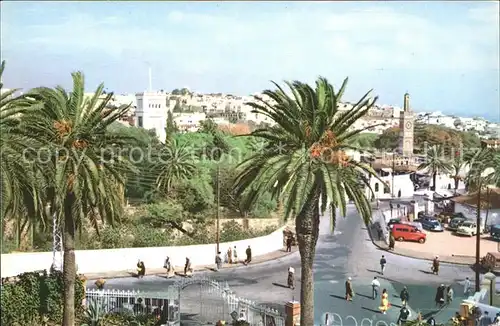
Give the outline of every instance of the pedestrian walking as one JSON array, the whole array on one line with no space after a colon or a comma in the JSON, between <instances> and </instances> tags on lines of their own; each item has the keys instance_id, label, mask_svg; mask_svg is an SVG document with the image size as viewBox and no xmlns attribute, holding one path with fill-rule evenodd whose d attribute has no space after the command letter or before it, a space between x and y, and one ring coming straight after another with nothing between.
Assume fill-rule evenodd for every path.
<instances>
[{"instance_id":1,"label":"pedestrian walking","mask_svg":"<svg viewBox=\"0 0 500 326\"><path fill-rule=\"evenodd\" d=\"M406 306L403 306L400 311L398 319L396 323L398 326L402 326L405 325L408 320L409 317L411 317L411 313L407 308Z\"/></svg>"},{"instance_id":2,"label":"pedestrian walking","mask_svg":"<svg viewBox=\"0 0 500 326\"><path fill-rule=\"evenodd\" d=\"M192 275L193 270L191 266L191 262L189 258L187 256L186 259L184 267L184 275L187 277Z\"/></svg>"},{"instance_id":3,"label":"pedestrian walking","mask_svg":"<svg viewBox=\"0 0 500 326\"><path fill-rule=\"evenodd\" d=\"M379 306L379 310L380 310L382 314L386 314L386 313L390 306L390 303L388 299L388 294L386 289L383 289L381 299L381 305Z\"/></svg>"},{"instance_id":4,"label":"pedestrian walking","mask_svg":"<svg viewBox=\"0 0 500 326\"><path fill-rule=\"evenodd\" d=\"M464 282L464 296L467 297L470 295L471 285L470 279L467 276Z\"/></svg>"},{"instance_id":5,"label":"pedestrian walking","mask_svg":"<svg viewBox=\"0 0 500 326\"><path fill-rule=\"evenodd\" d=\"M395 238L391 230L389 238L389 250L394 250L395 244Z\"/></svg>"},{"instance_id":6,"label":"pedestrian walking","mask_svg":"<svg viewBox=\"0 0 500 326\"><path fill-rule=\"evenodd\" d=\"M383 254L380 260L381 274L384 275L385 268L386 264L387 263L384 255Z\"/></svg>"},{"instance_id":7,"label":"pedestrian walking","mask_svg":"<svg viewBox=\"0 0 500 326\"><path fill-rule=\"evenodd\" d=\"M293 237L292 235L289 235L286 240L286 252L291 252L292 247Z\"/></svg>"},{"instance_id":8,"label":"pedestrian walking","mask_svg":"<svg viewBox=\"0 0 500 326\"><path fill-rule=\"evenodd\" d=\"M252 251L250 246L250 244L246 250L246 256L245 265L249 264L251 262L252 258Z\"/></svg>"},{"instance_id":9,"label":"pedestrian walking","mask_svg":"<svg viewBox=\"0 0 500 326\"><path fill-rule=\"evenodd\" d=\"M443 283L437 289L435 299L436 307L441 307L444 305L445 301L445 293L446 289Z\"/></svg>"},{"instance_id":10,"label":"pedestrian walking","mask_svg":"<svg viewBox=\"0 0 500 326\"><path fill-rule=\"evenodd\" d=\"M452 303L454 296L454 292L452 287L451 285L447 287L446 298L447 305L450 305Z\"/></svg>"},{"instance_id":11,"label":"pedestrian walking","mask_svg":"<svg viewBox=\"0 0 500 326\"><path fill-rule=\"evenodd\" d=\"M216 269L217 271L222 268L222 261L221 252L218 252L215 258Z\"/></svg>"},{"instance_id":12,"label":"pedestrian walking","mask_svg":"<svg viewBox=\"0 0 500 326\"><path fill-rule=\"evenodd\" d=\"M403 306L406 306L409 300L410 296L410 295L406 286L405 285L403 289L400 293L400 296Z\"/></svg>"},{"instance_id":13,"label":"pedestrian walking","mask_svg":"<svg viewBox=\"0 0 500 326\"><path fill-rule=\"evenodd\" d=\"M489 326L493 323L492 319L489 315L489 313L488 311L484 311L484 314L480 317L479 322L480 320L480 326Z\"/></svg>"},{"instance_id":14,"label":"pedestrian walking","mask_svg":"<svg viewBox=\"0 0 500 326\"><path fill-rule=\"evenodd\" d=\"M234 263L237 264L238 264L238 258L236 246L235 245L233 249Z\"/></svg>"},{"instance_id":15,"label":"pedestrian walking","mask_svg":"<svg viewBox=\"0 0 500 326\"><path fill-rule=\"evenodd\" d=\"M227 251L227 255L228 259L227 260L228 264L232 264L232 250L230 246Z\"/></svg>"},{"instance_id":16,"label":"pedestrian walking","mask_svg":"<svg viewBox=\"0 0 500 326\"><path fill-rule=\"evenodd\" d=\"M438 275L439 275L439 267L440 263L439 260L439 256L436 256L433 261L432 266L432 270L433 274Z\"/></svg>"},{"instance_id":17,"label":"pedestrian walking","mask_svg":"<svg viewBox=\"0 0 500 326\"><path fill-rule=\"evenodd\" d=\"M372 299L375 300L377 298L379 289L380 289L380 282L379 282L377 277L375 276L371 283L372 289Z\"/></svg>"},{"instance_id":18,"label":"pedestrian walking","mask_svg":"<svg viewBox=\"0 0 500 326\"><path fill-rule=\"evenodd\" d=\"M354 292L352 284L352 278L350 277L349 276L345 283L345 296L347 301L352 301L352 300L354 296Z\"/></svg>"}]
</instances>

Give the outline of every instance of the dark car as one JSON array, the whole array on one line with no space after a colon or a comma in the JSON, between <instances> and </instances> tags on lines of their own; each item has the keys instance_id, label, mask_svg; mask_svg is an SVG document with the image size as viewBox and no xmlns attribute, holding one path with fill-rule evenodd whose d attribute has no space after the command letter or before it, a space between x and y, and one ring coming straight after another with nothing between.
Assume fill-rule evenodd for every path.
<instances>
[{"instance_id":1,"label":"dark car","mask_svg":"<svg viewBox=\"0 0 500 326\"><path fill-rule=\"evenodd\" d=\"M490 229L490 234L492 238L498 241L500 241L500 224L495 224L497 225L492 225Z\"/></svg>"},{"instance_id":2,"label":"dark car","mask_svg":"<svg viewBox=\"0 0 500 326\"><path fill-rule=\"evenodd\" d=\"M454 217L450 222L447 229L456 231L463 223L467 221L467 218L463 217Z\"/></svg>"},{"instance_id":3,"label":"dark car","mask_svg":"<svg viewBox=\"0 0 500 326\"><path fill-rule=\"evenodd\" d=\"M436 218L428 216L422 216L422 217L414 221L421 223L423 229L431 231L439 232L443 232L444 230L441 224Z\"/></svg>"}]
</instances>

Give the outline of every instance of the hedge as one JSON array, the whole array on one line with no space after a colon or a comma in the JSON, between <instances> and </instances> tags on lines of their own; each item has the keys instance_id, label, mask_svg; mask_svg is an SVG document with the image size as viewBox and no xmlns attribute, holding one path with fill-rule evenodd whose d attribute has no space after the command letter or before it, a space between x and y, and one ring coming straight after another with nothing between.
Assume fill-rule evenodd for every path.
<instances>
[{"instance_id":1,"label":"hedge","mask_svg":"<svg viewBox=\"0 0 500 326\"><path fill-rule=\"evenodd\" d=\"M58 271L54 271L50 274L45 271L23 273L19 275L16 282L3 282L1 289L1 324L12 326L45 325L55 323L60 325L62 321L62 313L64 288L62 272ZM75 290L75 312L77 316L81 316L83 312L84 308L82 304L85 294L84 283L77 275Z\"/></svg>"}]
</instances>

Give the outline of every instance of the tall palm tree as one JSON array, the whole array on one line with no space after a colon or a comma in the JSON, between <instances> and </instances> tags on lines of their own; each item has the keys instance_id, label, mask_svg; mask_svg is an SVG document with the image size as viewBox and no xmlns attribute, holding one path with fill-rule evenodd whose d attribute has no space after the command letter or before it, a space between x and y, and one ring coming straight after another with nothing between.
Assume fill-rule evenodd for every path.
<instances>
[{"instance_id":1,"label":"tall palm tree","mask_svg":"<svg viewBox=\"0 0 500 326\"><path fill-rule=\"evenodd\" d=\"M276 90L267 90L263 92L271 101L256 97L256 102L247 104L253 107L253 112L266 116L275 122L275 126L255 130L249 135L264 140L267 144L264 148L239 165L240 172L235 181L235 191L238 196L244 196L243 205L248 208L255 204L261 195L267 191L271 192L275 198L283 201L285 217L295 216L297 237L301 259L301 310L300 325L314 325L313 302L313 263L319 232L320 215L330 208L331 225L335 225L336 209L345 217L347 200L352 200L365 223L369 222L371 215L370 201L365 197L365 190L358 184L362 180L368 188L369 186L363 174L375 175L374 171L367 165L353 161L345 154L344 149L352 147L345 145L363 130L353 130L354 123L366 114L376 101L369 98L369 92L358 101L350 111L345 112L337 110L347 83L346 78L338 91L323 77L317 79L315 88L299 81L285 82L291 91L287 93L275 82Z\"/></svg>"},{"instance_id":2,"label":"tall palm tree","mask_svg":"<svg viewBox=\"0 0 500 326\"><path fill-rule=\"evenodd\" d=\"M161 148L152 163L150 170L155 177L155 182L157 189L167 193L171 190L174 184L179 181L184 180L192 176L196 169L194 162L194 153L189 149L188 144L180 145L177 139L173 138Z\"/></svg>"},{"instance_id":3,"label":"tall palm tree","mask_svg":"<svg viewBox=\"0 0 500 326\"><path fill-rule=\"evenodd\" d=\"M29 100L24 96L15 96L16 90L4 90L1 80L5 67L5 60L0 64L0 89L2 89L0 96L0 185L0 199L2 203L0 213L2 230L0 234L3 241L3 227L5 221L15 219L18 245L22 231L26 225L30 224L32 229L35 223L43 221L37 213L37 208L40 204L39 189L39 172L36 165L32 159L32 147L37 142L22 128L21 123L23 115L33 112L42 107Z\"/></svg>"},{"instance_id":4,"label":"tall palm tree","mask_svg":"<svg viewBox=\"0 0 500 326\"><path fill-rule=\"evenodd\" d=\"M89 219L96 228L98 218L112 225L120 219L122 212L122 195L116 191L117 185L123 185L126 174L133 172L133 166L121 152L112 152L111 148L120 148L126 145L130 139L109 132L109 126L127 113L128 105L110 111L107 106L113 95L111 92L102 98L104 88L102 84L97 88L93 97L84 99L84 78L81 72L72 73L73 88L69 93L61 87L51 88L42 87L31 90L28 95L43 105L42 109L25 117L23 124L33 137L43 142L44 149L37 152L44 170L47 183L46 194L46 201L51 204L52 213L59 222L63 232L63 242L64 258L63 269L64 291L63 325L71 326L75 324L75 305L80 303L75 301L76 268L75 261L75 233L82 225L84 219Z\"/></svg>"},{"instance_id":5,"label":"tall palm tree","mask_svg":"<svg viewBox=\"0 0 500 326\"><path fill-rule=\"evenodd\" d=\"M451 163L445 157L445 153L443 147L439 145L436 145L431 147L427 150L425 162L419 165L418 169L426 170L432 175L434 191L437 191L436 182L437 176L439 173L443 173L447 174L451 172L452 167Z\"/></svg>"},{"instance_id":6,"label":"tall palm tree","mask_svg":"<svg viewBox=\"0 0 500 326\"><path fill-rule=\"evenodd\" d=\"M480 272L479 268L480 260L480 247L481 221L481 209L485 208L489 208L489 202L484 201L482 192L484 188L493 183L495 184L498 180L498 171L495 170L499 161L497 156L498 154L489 149L484 148L472 153L467 158L467 162L469 167L469 171L466 177L466 183L469 192L475 191L473 195L476 200L476 251L475 256L476 260L475 273L475 283L476 291L479 291L480 285Z\"/></svg>"}]
</instances>

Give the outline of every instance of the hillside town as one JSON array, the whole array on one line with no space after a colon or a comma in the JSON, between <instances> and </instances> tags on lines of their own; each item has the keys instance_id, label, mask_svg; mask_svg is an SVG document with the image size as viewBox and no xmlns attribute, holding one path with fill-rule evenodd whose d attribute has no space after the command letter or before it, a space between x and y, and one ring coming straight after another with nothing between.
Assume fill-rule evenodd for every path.
<instances>
[{"instance_id":1,"label":"hillside town","mask_svg":"<svg viewBox=\"0 0 500 326\"><path fill-rule=\"evenodd\" d=\"M210 118L220 125L228 125L232 123L246 123L254 126L273 123L267 117L252 113L252 108L246 103L255 101L254 97L260 94L254 94L250 96L237 96L229 94L202 94L183 89L170 92L156 91L148 91L135 94L128 94L114 95L111 105L118 106L131 104L129 116L121 122L149 129L155 129L159 138L163 139L164 123L167 111L172 111L178 128L185 131L197 131L200 121ZM437 112L418 112L415 117L416 123L442 126L460 131L469 131L485 139L495 139L500 137L500 122L491 122L479 117L472 118L449 115ZM367 133L381 134L386 129L399 126L399 117L402 111L402 107L387 105L376 105L365 118L359 120L353 128L360 129L366 128ZM350 102L340 104L339 110L348 111L354 106Z\"/></svg>"}]
</instances>

